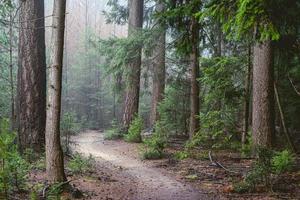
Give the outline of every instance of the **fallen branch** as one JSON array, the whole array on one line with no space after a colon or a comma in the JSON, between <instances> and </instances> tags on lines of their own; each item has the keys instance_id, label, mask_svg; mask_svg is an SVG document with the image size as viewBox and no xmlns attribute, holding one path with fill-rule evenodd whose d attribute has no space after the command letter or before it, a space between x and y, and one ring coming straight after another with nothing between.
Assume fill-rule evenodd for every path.
<instances>
[{"instance_id":1,"label":"fallen branch","mask_svg":"<svg viewBox=\"0 0 300 200\"><path fill-rule=\"evenodd\" d=\"M220 162L214 161L213 160L211 155L211 151L209 151L209 158L211 162L211 165L214 166L221 168L228 172L238 174L240 173L235 171L230 170L222 165Z\"/></svg>"},{"instance_id":2,"label":"fallen branch","mask_svg":"<svg viewBox=\"0 0 300 200\"><path fill-rule=\"evenodd\" d=\"M290 77L290 75L288 75L288 78L295 92L300 96L300 93L294 84Z\"/></svg>"}]
</instances>

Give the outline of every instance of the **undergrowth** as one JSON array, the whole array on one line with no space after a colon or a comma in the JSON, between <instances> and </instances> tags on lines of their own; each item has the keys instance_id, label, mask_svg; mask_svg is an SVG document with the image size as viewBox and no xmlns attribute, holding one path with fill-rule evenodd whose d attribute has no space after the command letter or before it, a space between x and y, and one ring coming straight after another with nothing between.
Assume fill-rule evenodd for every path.
<instances>
[{"instance_id":1,"label":"undergrowth","mask_svg":"<svg viewBox=\"0 0 300 200\"><path fill-rule=\"evenodd\" d=\"M130 125L129 130L128 128L128 133L125 135L124 136L125 141L129 142L138 143L142 142L141 134L143 127L143 120L140 116L136 116Z\"/></svg>"}]
</instances>

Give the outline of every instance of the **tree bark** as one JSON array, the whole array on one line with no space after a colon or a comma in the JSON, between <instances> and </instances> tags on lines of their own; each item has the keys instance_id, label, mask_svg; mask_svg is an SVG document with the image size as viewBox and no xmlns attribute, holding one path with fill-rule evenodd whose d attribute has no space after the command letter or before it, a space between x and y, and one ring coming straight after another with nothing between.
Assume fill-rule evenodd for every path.
<instances>
[{"instance_id":1,"label":"tree bark","mask_svg":"<svg viewBox=\"0 0 300 200\"><path fill-rule=\"evenodd\" d=\"M53 10L53 23L51 48L50 65L49 73L48 90L47 112L46 131L46 163L47 179L51 182L62 182L66 180L66 177L64 171L64 163L63 152L61 147L60 138L60 125L61 103L62 75L63 57L64 39L65 17L66 4L66 0L55 0Z\"/></svg>"},{"instance_id":2,"label":"tree bark","mask_svg":"<svg viewBox=\"0 0 300 200\"><path fill-rule=\"evenodd\" d=\"M199 54L199 25L196 19L192 17L191 26L191 40L190 40L192 47L190 55L191 81L191 89L190 100L191 104L190 111L189 135L191 139L195 133L199 130L200 125L200 121L197 116L199 116L200 112L200 99L199 95L200 91L200 85L198 80L200 76L199 66L199 62L198 58Z\"/></svg>"},{"instance_id":3,"label":"tree bark","mask_svg":"<svg viewBox=\"0 0 300 200\"><path fill-rule=\"evenodd\" d=\"M158 107L159 103L163 100L165 85L165 55L166 37L166 33L165 26L158 21L156 23L157 28L159 32L157 43L157 44L153 52L154 52L153 75L153 80L152 97L152 101L150 117L150 124L152 128L155 124L155 123L159 118ZM164 4L161 2L156 5L156 12L159 13L163 12L164 8Z\"/></svg>"},{"instance_id":4,"label":"tree bark","mask_svg":"<svg viewBox=\"0 0 300 200\"><path fill-rule=\"evenodd\" d=\"M18 137L19 147L21 152L28 148L32 148L36 152L42 152L45 142L44 138L45 134L46 108L46 69L45 46L44 12L44 0L20 0L20 12L19 16L20 20L19 45L19 51L18 90L17 106L18 114L17 118L18 124Z\"/></svg>"},{"instance_id":5,"label":"tree bark","mask_svg":"<svg viewBox=\"0 0 300 200\"><path fill-rule=\"evenodd\" d=\"M271 147L272 143L272 137L274 133L274 92L273 81L274 77L273 58L273 49L271 41L265 41L261 43L257 42L254 47L254 51L253 54L254 58L253 65L253 111L252 115L253 115L252 121L254 149L254 151L256 147Z\"/></svg>"},{"instance_id":6,"label":"tree bark","mask_svg":"<svg viewBox=\"0 0 300 200\"><path fill-rule=\"evenodd\" d=\"M125 97L125 104L123 116L123 129L126 133L130 124L134 117L138 113L139 99L140 84L141 64L141 54L142 54L140 45L137 45L134 50L136 52L135 56L131 60L127 67L127 75ZM129 24L128 37L132 37L142 28L143 24L143 8L144 0L129 0Z\"/></svg>"}]
</instances>

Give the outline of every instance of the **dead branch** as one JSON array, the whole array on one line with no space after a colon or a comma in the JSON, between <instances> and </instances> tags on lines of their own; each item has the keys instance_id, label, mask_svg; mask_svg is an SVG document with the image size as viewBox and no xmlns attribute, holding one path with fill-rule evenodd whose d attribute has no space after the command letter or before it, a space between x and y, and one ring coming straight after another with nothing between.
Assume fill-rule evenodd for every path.
<instances>
[{"instance_id":1,"label":"dead branch","mask_svg":"<svg viewBox=\"0 0 300 200\"><path fill-rule=\"evenodd\" d=\"M235 171L230 170L222 165L220 162L214 161L213 160L211 155L211 151L209 151L209 158L211 162L211 165L214 166L221 168L228 172L238 174L240 173Z\"/></svg>"}]
</instances>

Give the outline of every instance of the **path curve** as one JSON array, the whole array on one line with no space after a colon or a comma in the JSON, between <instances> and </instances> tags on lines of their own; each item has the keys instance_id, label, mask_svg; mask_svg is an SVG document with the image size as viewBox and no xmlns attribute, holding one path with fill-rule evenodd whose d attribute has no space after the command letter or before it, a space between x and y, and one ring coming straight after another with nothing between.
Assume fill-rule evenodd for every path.
<instances>
[{"instance_id":1,"label":"path curve","mask_svg":"<svg viewBox=\"0 0 300 200\"><path fill-rule=\"evenodd\" d=\"M95 131L87 131L73 138L76 143L74 150L85 155L92 155L100 161L104 160L113 165L123 169L123 172L132 177L137 183L137 194L135 195L135 199L143 200L144 199L167 200L192 200L209 199L207 195L202 194L191 187L178 181L162 169L155 168L148 165L141 161L138 155L137 145L131 144L121 141L108 141L103 139L103 133Z\"/></svg>"}]
</instances>

